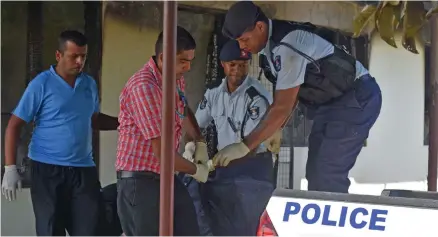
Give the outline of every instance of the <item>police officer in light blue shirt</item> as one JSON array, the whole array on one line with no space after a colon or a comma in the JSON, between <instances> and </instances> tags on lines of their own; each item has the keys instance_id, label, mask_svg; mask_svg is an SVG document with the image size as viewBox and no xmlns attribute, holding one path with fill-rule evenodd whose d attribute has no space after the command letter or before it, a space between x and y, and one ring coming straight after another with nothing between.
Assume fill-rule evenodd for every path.
<instances>
[{"instance_id":1,"label":"police officer in light blue shirt","mask_svg":"<svg viewBox=\"0 0 438 237\"><path fill-rule=\"evenodd\" d=\"M382 102L380 87L369 73L357 60L342 48L336 45L321 33L320 29L309 23L301 24L268 19L258 6L250 1L239 1L232 6L227 13L223 27L223 32L227 37L238 40L240 48L256 53L263 52L267 63L265 74L276 84L275 99L264 121L260 123L258 127L241 142L230 145L222 149L213 159L213 164L225 164L232 160L237 160L246 155L250 150L254 150L260 143L270 136L282 125L299 101L300 105L307 108L309 118L313 120L313 125L309 139L309 150L306 171L306 176L309 190L347 193L350 185L348 174L354 165L368 135L371 128L379 116Z\"/></svg>"},{"instance_id":2,"label":"police officer in light blue shirt","mask_svg":"<svg viewBox=\"0 0 438 237\"><path fill-rule=\"evenodd\" d=\"M239 235L254 236L262 212L270 197L273 190L272 180L273 174L273 166L272 155L262 143L244 158L225 167L217 167L213 175L207 183L202 185L202 195L204 206L204 210L210 220L210 225L213 235L225 235L232 236ZM226 77L218 87L207 90L196 112L196 118L200 128L205 128L213 119L217 130L218 142L217 148L219 150L228 145L240 141L253 130L264 117L268 107L272 102L272 97L260 82L248 76L248 70L251 54L240 49L237 41L231 40L224 45L220 53L220 58Z\"/></svg>"},{"instance_id":3,"label":"police officer in light blue shirt","mask_svg":"<svg viewBox=\"0 0 438 237\"><path fill-rule=\"evenodd\" d=\"M87 55L87 40L82 33L75 31L63 31L59 37L59 45L56 54L57 63L35 77L29 84L15 109L6 129L5 142L5 172L2 184L2 193L10 200L15 199L16 188L21 186L21 181L15 164L16 160L16 151L18 134L25 123L33 123L34 127L30 144L28 156L31 160L31 196L36 222L36 235L62 236L68 231L69 235L91 236L96 234L99 217L100 183L92 152L92 127L101 130L117 130L118 123L117 119L100 113L98 90L94 79L82 71Z\"/></svg>"}]
</instances>

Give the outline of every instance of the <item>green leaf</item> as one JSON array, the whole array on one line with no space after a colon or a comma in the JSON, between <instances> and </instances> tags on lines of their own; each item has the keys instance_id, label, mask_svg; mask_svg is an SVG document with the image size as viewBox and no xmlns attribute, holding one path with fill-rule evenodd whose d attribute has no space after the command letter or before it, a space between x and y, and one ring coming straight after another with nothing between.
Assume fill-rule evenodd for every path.
<instances>
[{"instance_id":1,"label":"green leaf","mask_svg":"<svg viewBox=\"0 0 438 237\"><path fill-rule=\"evenodd\" d=\"M402 44L405 49L413 53L418 54L416 47L416 43L415 39L419 31L426 21L426 11L424 10L424 6L422 2L404 1L403 12L403 29Z\"/></svg>"},{"instance_id":2,"label":"green leaf","mask_svg":"<svg viewBox=\"0 0 438 237\"><path fill-rule=\"evenodd\" d=\"M419 54L419 53L416 48L415 36L411 36L404 34L403 33L402 42L402 46L407 50L415 54Z\"/></svg>"},{"instance_id":3,"label":"green leaf","mask_svg":"<svg viewBox=\"0 0 438 237\"><path fill-rule=\"evenodd\" d=\"M426 21L426 11L424 10L424 6L422 2L410 1L404 1L403 18L403 32L409 36L415 36L421 28Z\"/></svg>"},{"instance_id":4,"label":"green leaf","mask_svg":"<svg viewBox=\"0 0 438 237\"><path fill-rule=\"evenodd\" d=\"M388 2L384 2L379 15L376 16L376 25L378 26L378 30L381 37L387 43L395 48L397 48L397 46L395 42L394 33L395 35L394 28L394 24L396 21L394 20L395 16L396 7L392 5L388 4Z\"/></svg>"},{"instance_id":5,"label":"green leaf","mask_svg":"<svg viewBox=\"0 0 438 237\"><path fill-rule=\"evenodd\" d=\"M358 15L354 18L353 23L353 33L354 31L353 37L359 37L361 33L366 26L367 24L374 15L377 9L377 7L372 5L367 5L362 9Z\"/></svg>"}]
</instances>

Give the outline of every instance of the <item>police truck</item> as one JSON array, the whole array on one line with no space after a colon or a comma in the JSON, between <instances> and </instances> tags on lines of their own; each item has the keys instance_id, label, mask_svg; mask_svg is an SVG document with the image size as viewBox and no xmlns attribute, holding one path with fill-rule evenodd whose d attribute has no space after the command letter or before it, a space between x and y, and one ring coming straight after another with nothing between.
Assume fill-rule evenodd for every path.
<instances>
[{"instance_id":1,"label":"police truck","mask_svg":"<svg viewBox=\"0 0 438 237\"><path fill-rule=\"evenodd\" d=\"M399 237L438 236L438 198L436 193L425 195L421 197L395 197L388 195L377 196L333 193L282 189L276 189L260 219L257 236L304 237Z\"/></svg>"}]
</instances>

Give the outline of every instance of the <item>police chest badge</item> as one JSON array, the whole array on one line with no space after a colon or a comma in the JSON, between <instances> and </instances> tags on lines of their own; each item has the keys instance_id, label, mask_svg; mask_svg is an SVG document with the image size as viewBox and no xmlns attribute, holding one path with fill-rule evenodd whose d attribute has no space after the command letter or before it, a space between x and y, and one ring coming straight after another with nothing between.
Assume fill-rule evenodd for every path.
<instances>
[{"instance_id":1,"label":"police chest badge","mask_svg":"<svg viewBox=\"0 0 438 237\"><path fill-rule=\"evenodd\" d=\"M274 68L278 73L281 69L281 56L279 55L277 55L274 60Z\"/></svg>"},{"instance_id":2,"label":"police chest badge","mask_svg":"<svg viewBox=\"0 0 438 237\"><path fill-rule=\"evenodd\" d=\"M199 107L201 110L205 109L207 102L207 100L205 96L204 96L201 102L200 103Z\"/></svg>"},{"instance_id":3,"label":"police chest badge","mask_svg":"<svg viewBox=\"0 0 438 237\"><path fill-rule=\"evenodd\" d=\"M249 111L249 115L252 120L254 120L258 118L259 116L259 108L258 106L254 106L250 108Z\"/></svg>"}]
</instances>

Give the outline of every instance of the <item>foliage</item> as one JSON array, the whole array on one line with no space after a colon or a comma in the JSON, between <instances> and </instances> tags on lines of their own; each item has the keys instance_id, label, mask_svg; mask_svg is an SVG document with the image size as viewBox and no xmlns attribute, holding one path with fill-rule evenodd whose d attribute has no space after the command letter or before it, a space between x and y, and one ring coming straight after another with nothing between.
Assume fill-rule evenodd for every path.
<instances>
[{"instance_id":1,"label":"foliage","mask_svg":"<svg viewBox=\"0 0 438 237\"><path fill-rule=\"evenodd\" d=\"M366 26L370 23L374 23L375 29L380 35L383 40L390 45L396 48L397 47L394 37L396 31L401 29L402 33L402 46L407 50L418 55L415 39L418 35L420 30L431 17L434 14L438 13L438 7L434 7L428 11L424 8L424 3L420 1L379 1L379 4L369 4L365 6L355 18L353 22L354 37L358 37Z\"/></svg>"}]
</instances>

